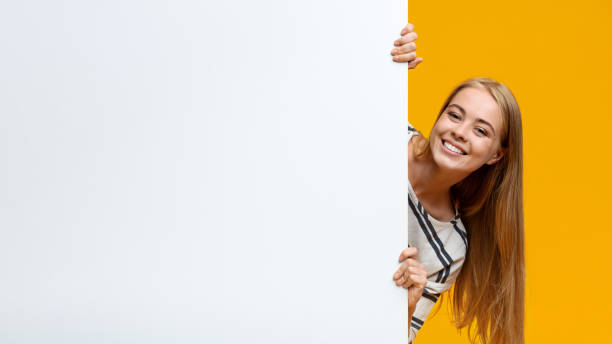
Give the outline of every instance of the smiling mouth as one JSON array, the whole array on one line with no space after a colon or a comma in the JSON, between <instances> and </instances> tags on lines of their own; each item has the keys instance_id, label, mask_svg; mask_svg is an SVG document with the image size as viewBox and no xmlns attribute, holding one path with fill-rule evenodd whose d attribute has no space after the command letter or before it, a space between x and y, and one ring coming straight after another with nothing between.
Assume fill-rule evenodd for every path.
<instances>
[{"instance_id":1,"label":"smiling mouth","mask_svg":"<svg viewBox=\"0 0 612 344\"><path fill-rule=\"evenodd\" d=\"M467 155L466 152L444 140L442 140L443 146L448 150L454 153L461 155Z\"/></svg>"}]
</instances>

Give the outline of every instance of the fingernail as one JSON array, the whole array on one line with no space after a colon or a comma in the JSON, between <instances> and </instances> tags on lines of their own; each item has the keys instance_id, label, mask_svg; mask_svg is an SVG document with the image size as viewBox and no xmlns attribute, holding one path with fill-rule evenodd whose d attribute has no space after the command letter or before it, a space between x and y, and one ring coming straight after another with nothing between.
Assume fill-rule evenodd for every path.
<instances>
[{"instance_id":1,"label":"fingernail","mask_svg":"<svg viewBox=\"0 0 612 344\"><path fill-rule=\"evenodd\" d=\"M406 34L406 30L404 30L400 33L403 35Z\"/></svg>"}]
</instances>

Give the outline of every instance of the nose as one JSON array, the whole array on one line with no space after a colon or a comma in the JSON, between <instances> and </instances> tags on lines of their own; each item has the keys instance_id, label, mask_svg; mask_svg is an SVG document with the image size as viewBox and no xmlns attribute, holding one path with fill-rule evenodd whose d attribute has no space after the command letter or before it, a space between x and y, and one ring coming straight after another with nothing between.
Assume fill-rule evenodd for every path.
<instances>
[{"instance_id":1,"label":"nose","mask_svg":"<svg viewBox=\"0 0 612 344\"><path fill-rule=\"evenodd\" d=\"M454 139L465 142L467 138L467 132L469 129L466 122L462 123L463 124L458 125L453 129L451 133Z\"/></svg>"}]
</instances>

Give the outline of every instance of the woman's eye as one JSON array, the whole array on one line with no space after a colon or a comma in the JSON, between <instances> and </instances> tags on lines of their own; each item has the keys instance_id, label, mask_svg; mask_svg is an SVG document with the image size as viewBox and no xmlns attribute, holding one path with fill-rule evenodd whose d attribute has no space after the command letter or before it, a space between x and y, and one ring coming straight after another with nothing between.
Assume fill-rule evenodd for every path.
<instances>
[{"instance_id":1,"label":"woman's eye","mask_svg":"<svg viewBox=\"0 0 612 344\"><path fill-rule=\"evenodd\" d=\"M477 132L481 135L486 136L488 136L488 132L482 128L477 128Z\"/></svg>"},{"instance_id":2,"label":"woman's eye","mask_svg":"<svg viewBox=\"0 0 612 344\"><path fill-rule=\"evenodd\" d=\"M448 113L451 118L458 119L460 118L458 114L457 116L457 114L453 112L450 112Z\"/></svg>"}]
</instances>

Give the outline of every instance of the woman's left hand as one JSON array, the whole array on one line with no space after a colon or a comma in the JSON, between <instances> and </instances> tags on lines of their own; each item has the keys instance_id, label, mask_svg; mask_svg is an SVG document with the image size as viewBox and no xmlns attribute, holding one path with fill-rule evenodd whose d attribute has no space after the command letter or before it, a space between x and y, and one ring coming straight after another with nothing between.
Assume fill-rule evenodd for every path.
<instances>
[{"instance_id":1,"label":"woman's left hand","mask_svg":"<svg viewBox=\"0 0 612 344\"><path fill-rule=\"evenodd\" d=\"M402 251L398 260L403 263L394 274L393 277L397 286L401 286L408 290L408 296L409 312L414 312L415 307L423 292L427 282L427 273L423 264L418 261L418 250L414 247L408 247Z\"/></svg>"},{"instance_id":2,"label":"woman's left hand","mask_svg":"<svg viewBox=\"0 0 612 344\"><path fill-rule=\"evenodd\" d=\"M416 52L416 43L414 42L418 37L414 29L414 25L409 23L403 28L401 34L402 36L394 42L394 47L391 51L391 55L393 55L393 60L396 62L408 62L409 69L414 69L417 65L423 61L423 57L417 57Z\"/></svg>"}]
</instances>

